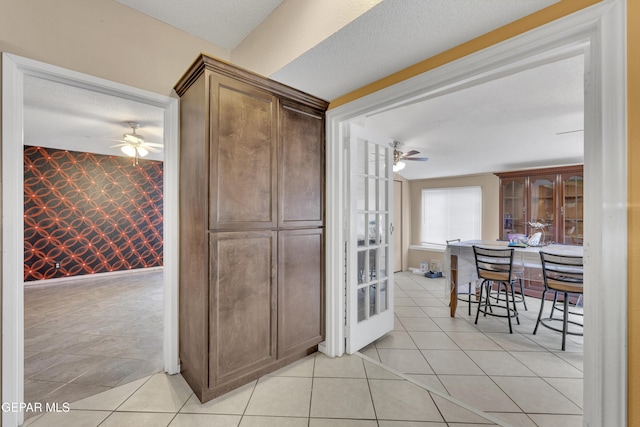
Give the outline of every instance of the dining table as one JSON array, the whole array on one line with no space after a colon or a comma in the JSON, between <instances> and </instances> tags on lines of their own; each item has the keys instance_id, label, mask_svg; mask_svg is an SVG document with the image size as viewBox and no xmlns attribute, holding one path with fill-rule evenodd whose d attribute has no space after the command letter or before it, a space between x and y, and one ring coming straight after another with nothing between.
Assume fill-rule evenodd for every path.
<instances>
[{"instance_id":1,"label":"dining table","mask_svg":"<svg viewBox=\"0 0 640 427\"><path fill-rule=\"evenodd\" d=\"M540 255L540 251L563 255L578 256L583 256L583 247L575 245L551 244L540 246L528 246L524 247L510 246L508 241L488 240L469 240L460 242L456 241L448 243L446 249L443 269L447 278L447 290L450 301L450 316L455 317L459 292L469 293L473 287L477 289L475 285L478 280L473 246L494 249L501 249L514 248L513 265L523 274L522 278L529 286L533 285L543 289L544 283Z\"/></svg>"}]
</instances>

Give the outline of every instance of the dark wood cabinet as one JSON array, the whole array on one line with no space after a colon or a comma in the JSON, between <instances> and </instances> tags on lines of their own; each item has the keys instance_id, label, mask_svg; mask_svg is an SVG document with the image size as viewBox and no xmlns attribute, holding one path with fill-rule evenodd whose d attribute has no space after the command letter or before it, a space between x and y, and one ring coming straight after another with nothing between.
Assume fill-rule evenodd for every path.
<instances>
[{"instance_id":1,"label":"dark wood cabinet","mask_svg":"<svg viewBox=\"0 0 640 427\"><path fill-rule=\"evenodd\" d=\"M508 240L508 234L524 234L530 236L534 231L528 222L540 222L547 225L545 229L545 239L547 243L582 244L583 204L582 196L583 192L583 165L509 172L496 174L500 179L500 240Z\"/></svg>"},{"instance_id":2,"label":"dark wood cabinet","mask_svg":"<svg viewBox=\"0 0 640 427\"><path fill-rule=\"evenodd\" d=\"M507 240L509 234L524 234L529 236L535 231L526 222L541 222L548 225L545 229L545 242L573 245L582 245L583 221L583 165L519 171L495 174L500 178L500 240ZM540 297L544 289L540 270L525 267L525 295Z\"/></svg>"},{"instance_id":3,"label":"dark wood cabinet","mask_svg":"<svg viewBox=\"0 0 640 427\"><path fill-rule=\"evenodd\" d=\"M313 352L324 338L324 261L325 185L324 134L326 102L247 71L202 55L194 63L176 85L176 91L181 98L179 284L179 349L182 374L202 402L209 400Z\"/></svg>"}]
</instances>

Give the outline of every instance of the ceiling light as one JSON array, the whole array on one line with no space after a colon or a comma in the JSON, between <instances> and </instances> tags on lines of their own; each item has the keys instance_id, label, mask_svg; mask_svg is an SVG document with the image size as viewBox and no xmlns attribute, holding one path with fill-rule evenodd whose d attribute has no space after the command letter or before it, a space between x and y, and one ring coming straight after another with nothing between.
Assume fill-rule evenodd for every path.
<instances>
[{"instance_id":1,"label":"ceiling light","mask_svg":"<svg viewBox=\"0 0 640 427\"><path fill-rule=\"evenodd\" d=\"M124 145L121 147L121 151L127 155L127 156L134 157L136 156L136 148L132 145Z\"/></svg>"},{"instance_id":2,"label":"ceiling light","mask_svg":"<svg viewBox=\"0 0 640 427\"><path fill-rule=\"evenodd\" d=\"M140 157L143 157L149 154L149 151L143 147L137 147L136 149Z\"/></svg>"},{"instance_id":3,"label":"ceiling light","mask_svg":"<svg viewBox=\"0 0 640 427\"><path fill-rule=\"evenodd\" d=\"M405 168L406 164L402 161L399 161L393 165L393 172L398 172Z\"/></svg>"}]
</instances>

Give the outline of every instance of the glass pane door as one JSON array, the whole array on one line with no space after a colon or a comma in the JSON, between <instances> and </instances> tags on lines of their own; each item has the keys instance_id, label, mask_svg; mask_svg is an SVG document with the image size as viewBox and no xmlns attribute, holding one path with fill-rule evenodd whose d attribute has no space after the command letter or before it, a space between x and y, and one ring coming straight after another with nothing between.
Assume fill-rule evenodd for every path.
<instances>
[{"instance_id":1,"label":"glass pane door","mask_svg":"<svg viewBox=\"0 0 640 427\"><path fill-rule=\"evenodd\" d=\"M583 176L572 176L563 182L563 243L573 245L583 245Z\"/></svg>"},{"instance_id":2,"label":"glass pane door","mask_svg":"<svg viewBox=\"0 0 640 427\"><path fill-rule=\"evenodd\" d=\"M349 132L348 156L350 169L347 189L349 210L348 215L350 227L347 245L347 302L348 306L347 323L347 352L352 353L362 348L393 329L393 296L392 241L390 234L393 208L392 204L393 196L392 154L391 139L376 136L366 129L351 124Z\"/></svg>"},{"instance_id":3,"label":"glass pane door","mask_svg":"<svg viewBox=\"0 0 640 427\"><path fill-rule=\"evenodd\" d=\"M555 209L554 194L555 181L545 177L532 177L530 187L531 197L530 224L543 225L543 227L529 226L529 233L530 236L537 232L542 232L541 242L548 242L554 239L555 234L554 223Z\"/></svg>"}]
</instances>

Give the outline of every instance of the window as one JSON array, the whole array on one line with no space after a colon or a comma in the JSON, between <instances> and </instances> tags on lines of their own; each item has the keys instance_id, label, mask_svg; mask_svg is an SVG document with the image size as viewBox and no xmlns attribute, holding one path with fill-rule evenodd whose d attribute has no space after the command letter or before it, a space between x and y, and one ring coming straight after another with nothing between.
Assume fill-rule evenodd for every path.
<instances>
[{"instance_id":1,"label":"window","mask_svg":"<svg viewBox=\"0 0 640 427\"><path fill-rule=\"evenodd\" d=\"M457 239L466 240L481 239L482 213L482 191L480 186L461 187L430 189L422 189L422 222L421 243L428 244L445 245L447 240Z\"/></svg>"}]
</instances>

